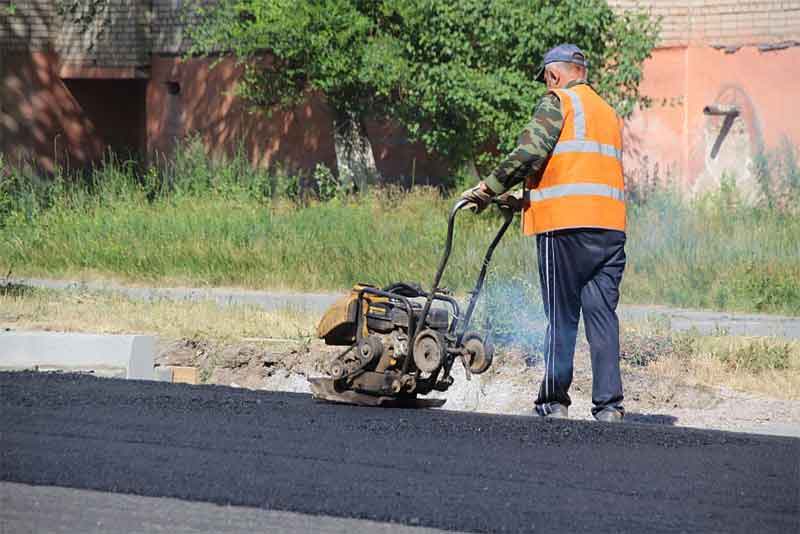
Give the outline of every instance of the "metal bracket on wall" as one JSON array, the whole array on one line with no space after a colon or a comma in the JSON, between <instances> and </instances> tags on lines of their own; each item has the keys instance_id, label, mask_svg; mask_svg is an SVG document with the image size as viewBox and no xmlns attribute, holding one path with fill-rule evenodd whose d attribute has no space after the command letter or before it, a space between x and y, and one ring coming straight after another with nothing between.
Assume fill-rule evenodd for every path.
<instances>
[{"instance_id":1,"label":"metal bracket on wall","mask_svg":"<svg viewBox=\"0 0 800 534\"><path fill-rule=\"evenodd\" d=\"M703 107L703 114L710 116L721 116L725 117L710 154L712 159L716 158L721 147L722 143L727 136L735 119L740 115L740 111L737 106L729 105L712 105L714 104Z\"/></svg>"}]
</instances>

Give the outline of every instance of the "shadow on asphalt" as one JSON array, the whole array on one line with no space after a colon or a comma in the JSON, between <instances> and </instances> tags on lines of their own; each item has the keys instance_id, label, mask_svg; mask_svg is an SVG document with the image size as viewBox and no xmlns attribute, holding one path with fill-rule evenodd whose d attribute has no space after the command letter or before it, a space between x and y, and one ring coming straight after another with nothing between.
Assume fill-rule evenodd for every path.
<instances>
[{"instance_id":1,"label":"shadow on asphalt","mask_svg":"<svg viewBox=\"0 0 800 534\"><path fill-rule=\"evenodd\" d=\"M625 411L625 420L626 422L650 424L674 426L677 422L677 418L673 416L664 414L647 414Z\"/></svg>"},{"instance_id":2,"label":"shadow on asphalt","mask_svg":"<svg viewBox=\"0 0 800 534\"><path fill-rule=\"evenodd\" d=\"M432 409L397 406L363 406L346 403L333 402L314 398L311 394L304 393L261 390L256 393L266 396L284 398L288 401L300 401L306 404L315 405L322 407L337 408L343 410L361 410L379 412L398 410L435 414L447 413L470 414L481 416L501 416L505 415L479 412L472 412L460 410L448 410L446 406L442 409ZM676 426L678 419L672 415L653 413L642 413L625 411L625 422L666 426ZM237 388L232 391L241 391L243 395L254 391L245 389L240 390ZM528 416L535 420L542 420L537 416ZM226 386L217 385L213 386L230 389ZM581 421L586 423L594 424L593 421ZM569 421L580 421L580 419L573 419Z\"/></svg>"}]
</instances>

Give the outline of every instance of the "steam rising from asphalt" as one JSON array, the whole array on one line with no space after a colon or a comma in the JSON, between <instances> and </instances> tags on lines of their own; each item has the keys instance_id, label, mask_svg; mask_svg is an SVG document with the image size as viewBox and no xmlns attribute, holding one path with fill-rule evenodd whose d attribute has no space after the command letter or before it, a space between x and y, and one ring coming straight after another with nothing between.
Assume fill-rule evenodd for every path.
<instances>
[{"instance_id":1,"label":"steam rising from asphalt","mask_svg":"<svg viewBox=\"0 0 800 534\"><path fill-rule=\"evenodd\" d=\"M546 326L546 320L542 303L534 253L532 255L532 268L521 277L505 278L495 272L490 273L476 311L472 326L488 336L498 348L515 348L521 350L528 365L534 365L541 360Z\"/></svg>"}]
</instances>

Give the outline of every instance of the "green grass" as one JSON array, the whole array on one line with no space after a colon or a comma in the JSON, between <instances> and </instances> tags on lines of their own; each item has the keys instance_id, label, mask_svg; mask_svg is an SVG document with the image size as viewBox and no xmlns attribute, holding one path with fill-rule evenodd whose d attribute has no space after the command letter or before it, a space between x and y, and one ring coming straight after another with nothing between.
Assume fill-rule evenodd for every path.
<instances>
[{"instance_id":1,"label":"green grass","mask_svg":"<svg viewBox=\"0 0 800 534\"><path fill-rule=\"evenodd\" d=\"M630 302L664 303L697 308L777 312L792 314L800 314L800 218L772 209L682 203L672 197L662 197L643 206L635 206L631 209L627 251L629 258L625 279L625 298Z\"/></svg>"},{"instance_id":2,"label":"green grass","mask_svg":"<svg viewBox=\"0 0 800 534\"><path fill-rule=\"evenodd\" d=\"M67 276L90 270L131 280L154 282L166 279L181 280L199 284L231 284L252 287L278 287L311 290L340 289L359 281L385 283L402 278L427 282L432 277L445 235L445 216L450 203L429 190L406 195L371 195L344 202L315 203L303 208L279 201L266 204L246 198L204 196L177 198L150 203L142 198L122 199L106 205L84 206L78 209L55 206L40 214L33 222L12 218L0 239L0 254L5 267L15 272ZM483 248L497 220L489 217L477 219L465 213L460 219L452 265L448 272L448 285L463 290L476 273ZM498 268L506 275L521 271L524 252L515 248L524 243L514 235L498 253ZM531 259L534 250L526 245Z\"/></svg>"},{"instance_id":3,"label":"green grass","mask_svg":"<svg viewBox=\"0 0 800 534\"><path fill-rule=\"evenodd\" d=\"M425 187L408 192L378 189L358 196L339 195L326 202L298 197L297 179L251 172L246 165L215 164L195 155L185 155L160 175L152 171L138 175L129 167L112 161L98 171L85 187L64 178L38 189L33 178L21 172L7 174L0 190L0 269L18 276L63 277L99 276L146 284L225 285L310 291L341 290L357 282L383 284L404 279L429 285L440 257L446 229L446 214L455 199ZM627 248L628 262L622 289L623 303L655 303L696 308L800 314L800 219L793 212L770 207L747 207L731 201L730 192L688 203L669 193L653 195L645 204L630 206ZM497 302L519 308L538 299L534 241L522 237L515 223L497 250L488 289ZM453 255L443 283L462 294L470 289L485 249L501 219L489 212L478 217L466 212L458 217Z\"/></svg>"}]
</instances>

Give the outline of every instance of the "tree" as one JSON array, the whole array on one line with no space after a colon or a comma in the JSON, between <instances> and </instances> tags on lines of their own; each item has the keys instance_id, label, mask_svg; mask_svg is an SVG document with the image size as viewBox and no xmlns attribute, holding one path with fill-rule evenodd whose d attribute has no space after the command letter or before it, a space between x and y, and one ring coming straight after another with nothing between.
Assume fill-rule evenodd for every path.
<instances>
[{"instance_id":1,"label":"tree","mask_svg":"<svg viewBox=\"0 0 800 534\"><path fill-rule=\"evenodd\" d=\"M222 0L211 7L198 8L199 24L190 26L191 54L206 54L220 51L232 53L245 70L237 91L252 105L267 111L295 106L314 92L322 92L334 113L334 131L340 176L349 175L363 181L377 172L369 141L365 133L363 120L377 109L375 88L363 74L369 46L374 43L375 21L367 15L370 2L355 2L351 0Z\"/></svg>"},{"instance_id":2,"label":"tree","mask_svg":"<svg viewBox=\"0 0 800 534\"><path fill-rule=\"evenodd\" d=\"M384 117L400 122L408 131L410 139L423 141L427 148L449 158L455 166L468 162L490 163L511 147L545 88L533 80L544 52L558 43L573 42L584 50L591 63L590 81L625 116L638 104L648 104L638 91L642 65L657 41L658 23L642 13L614 14L605 1L595 0L391 0L224 0L201 13L201 22L190 31L193 54L227 50L247 69L239 91L251 104L267 110L296 104L313 91L323 93L334 111L340 169L349 165L356 172L374 172L374 160L362 126L366 117ZM266 54L273 59L267 62L261 60Z\"/></svg>"}]
</instances>

